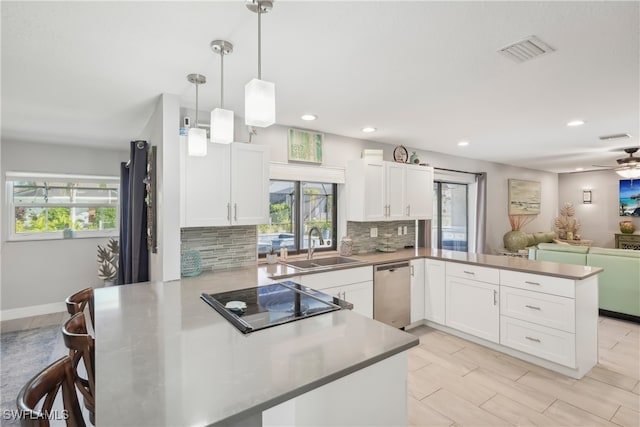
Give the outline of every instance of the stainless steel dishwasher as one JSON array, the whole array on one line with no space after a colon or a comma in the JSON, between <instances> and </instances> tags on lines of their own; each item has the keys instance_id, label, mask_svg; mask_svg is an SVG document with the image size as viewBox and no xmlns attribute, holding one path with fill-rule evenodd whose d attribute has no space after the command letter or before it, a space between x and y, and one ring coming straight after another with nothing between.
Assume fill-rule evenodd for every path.
<instances>
[{"instance_id":1,"label":"stainless steel dishwasher","mask_svg":"<svg viewBox=\"0 0 640 427\"><path fill-rule=\"evenodd\" d=\"M376 265L374 271L374 319L395 327L401 328L410 324L410 266L409 262L396 262L394 263Z\"/></svg>"}]
</instances>

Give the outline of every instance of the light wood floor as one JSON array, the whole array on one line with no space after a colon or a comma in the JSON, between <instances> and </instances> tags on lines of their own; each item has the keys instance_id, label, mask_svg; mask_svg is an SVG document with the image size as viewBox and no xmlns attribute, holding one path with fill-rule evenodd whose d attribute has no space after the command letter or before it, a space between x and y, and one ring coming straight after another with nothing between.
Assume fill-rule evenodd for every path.
<instances>
[{"instance_id":1,"label":"light wood floor","mask_svg":"<svg viewBox=\"0 0 640 427\"><path fill-rule=\"evenodd\" d=\"M599 317L599 364L580 380L570 378L442 332L423 326L409 331L420 337L420 345L409 350L409 421L411 426L500 426L504 425L549 426L640 426L640 325L610 318Z\"/></svg>"}]
</instances>

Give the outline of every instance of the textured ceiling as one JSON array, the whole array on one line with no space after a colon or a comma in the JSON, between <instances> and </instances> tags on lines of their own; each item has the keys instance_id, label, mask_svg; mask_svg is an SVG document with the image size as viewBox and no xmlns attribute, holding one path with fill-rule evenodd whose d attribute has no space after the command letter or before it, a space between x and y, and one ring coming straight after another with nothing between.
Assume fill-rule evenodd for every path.
<instances>
[{"instance_id":1,"label":"textured ceiling","mask_svg":"<svg viewBox=\"0 0 640 427\"><path fill-rule=\"evenodd\" d=\"M640 2L342 2L278 1L271 12L263 17L263 78L276 83L277 123L456 155L557 172L566 172L596 164L613 165L624 147L638 146L640 130ZM225 59L225 106L243 115L244 84L257 75L257 17L240 2L12 2L2 1L2 137L16 140L115 147L122 147L145 126L159 93L179 94L183 106L194 108L194 89L186 80L186 74L197 72L209 77L200 92L201 111L215 108L219 101L219 57L209 50L210 40L223 38L235 44L234 53ZM500 48L534 34L557 50L524 63L516 63L497 53ZM603 142L597 136L630 132L632 139ZM316 113L320 119L310 123L299 120L302 113ZM587 124L572 129L564 124L579 117ZM359 130L369 124L379 131L365 135ZM469 140L470 146L458 147L459 140Z\"/></svg>"}]
</instances>

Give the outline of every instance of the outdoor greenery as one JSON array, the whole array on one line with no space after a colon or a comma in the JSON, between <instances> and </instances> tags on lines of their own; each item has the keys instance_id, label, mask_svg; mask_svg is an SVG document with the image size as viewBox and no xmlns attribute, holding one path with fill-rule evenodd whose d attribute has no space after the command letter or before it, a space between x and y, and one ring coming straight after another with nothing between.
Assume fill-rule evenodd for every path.
<instances>
[{"instance_id":1,"label":"outdoor greenery","mask_svg":"<svg viewBox=\"0 0 640 427\"><path fill-rule=\"evenodd\" d=\"M70 229L81 230L95 230L100 228L100 224L102 221L102 229L112 229L116 228L116 207L82 208L74 208L86 212L87 221L79 218L72 222L70 207L57 207L37 208L15 207L15 232L39 232L63 230L68 225Z\"/></svg>"}]
</instances>

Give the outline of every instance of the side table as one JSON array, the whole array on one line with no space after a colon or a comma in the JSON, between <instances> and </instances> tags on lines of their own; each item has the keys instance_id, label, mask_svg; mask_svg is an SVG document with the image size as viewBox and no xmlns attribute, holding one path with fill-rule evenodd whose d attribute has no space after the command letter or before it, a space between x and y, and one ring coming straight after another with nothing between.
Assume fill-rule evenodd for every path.
<instances>
[{"instance_id":1,"label":"side table","mask_svg":"<svg viewBox=\"0 0 640 427\"><path fill-rule=\"evenodd\" d=\"M615 233L615 247L621 249L625 249L640 250L640 234L634 233L636 234L623 234Z\"/></svg>"},{"instance_id":2,"label":"side table","mask_svg":"<svg viewBox=\"0 0 640 427\"><path fill-rule=\"evenodd\" d=\"M588 246L588 247L592 246L593 241L584 239L578 240L568 240L560 239L554 239L554 241L556 241L569 244L569 245L580 246Z\"/></svg>"}]
</instances>

